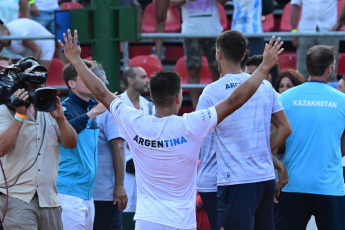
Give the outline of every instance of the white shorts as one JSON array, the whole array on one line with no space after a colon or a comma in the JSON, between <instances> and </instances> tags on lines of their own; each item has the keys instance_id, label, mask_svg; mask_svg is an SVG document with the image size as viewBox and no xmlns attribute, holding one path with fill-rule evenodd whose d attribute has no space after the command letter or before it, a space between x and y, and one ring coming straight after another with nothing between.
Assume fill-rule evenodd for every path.
<instances>
[{"instance_id":1,"label":"white shorts","mask_svg":"<svg viewBox=\"0 0 345 230\"><path fill-rule=\"evenodd\" d=\"M144 220L139 220L141 219L137 220L136 221L135 226L135 230L169 230L181 230L180 228L176 228L163 225L159 224ZM191 228L189 229L185 229L188 230L196 230L196 228Z\"/></svg>"},{"instance_id":2,"label":"white shorts","mask_svg":"<svg viewBox=\"0 0 345 230\"><path fill-rule=\"evenodd\" d=\"M62 210L62 214L63 230L93 230L93 225L95 213L95 209L93 199L89 200L85 200L78 197L65 194L58 193L58 197L61 205Z\"/></svg>"}]
</instances>

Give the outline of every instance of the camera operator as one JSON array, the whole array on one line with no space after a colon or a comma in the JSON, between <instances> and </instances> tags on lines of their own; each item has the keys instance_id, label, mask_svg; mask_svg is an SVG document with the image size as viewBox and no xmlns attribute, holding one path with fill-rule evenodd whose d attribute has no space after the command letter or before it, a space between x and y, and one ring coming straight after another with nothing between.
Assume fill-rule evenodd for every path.
<instances>
[{"instance_id":1,"label":"camera operator","mask_svg":"<svg viewBox=\"0 0 345 230\"><path fill-rule=\"evenodd\" d=\"M41 88L44 84L31 82L23 79L25 87L17 90L11 96L11 106L4 104L0 105L0 157L6 176L0 173L0 214L1 219L6 211L6 187L8 187L8 206L6 216L3 225L5 229L53 229L62 229L61 209L57 195L56 183L59 163L59 143L66 148L75 148L77 144L77 134L69 123L65 118L61 103L58 97L56 99L56 108L48 113L46 112L36 111L33 103L26 107L25 102L29 97L29 92ZM36 73L38 69L43 70L47 70L36 61L30 61L34 64L29 68L30 73ZM7 179L7 186L5 183Z\"/></svg>"}]
</instances>

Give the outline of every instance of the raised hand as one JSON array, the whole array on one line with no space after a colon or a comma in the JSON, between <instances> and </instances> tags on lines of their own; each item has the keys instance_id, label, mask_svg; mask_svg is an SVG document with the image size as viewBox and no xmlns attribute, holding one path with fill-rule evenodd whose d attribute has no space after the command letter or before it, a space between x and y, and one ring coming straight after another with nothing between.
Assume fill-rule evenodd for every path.
<instances>
[{"instance_id":1,"label":"raised hand","mask_svg":"<svg viewBox=\"0 0 345 230\"><path fill-rule=\"evenodd\" d=\"M74 36L73 40L72 37L70 29L68 29L67 32L67 37L65 33L63 33L64 41L65 44L62 43L60 39L58 42L66 57L71 63L75 60L80 59L81 48L80 47L78 44L78 35L77 30L74 30Z\"/></svg>"},{"instance_id":2,"label":"raised hand","mask_svg":"<svg viewBox=\"0 0 345 230\"><path fill-rule=\"evenodd\" d=\"M283 52L284 48L281 48L283 44L283 42L280 37L275 41L275 35L274 37L273 35L268 44L266 42L265 47L265 49L263 55L263 62L262 64L270 68L271 69L278 61L278 56Z\"/></svg>"}]
</instances>

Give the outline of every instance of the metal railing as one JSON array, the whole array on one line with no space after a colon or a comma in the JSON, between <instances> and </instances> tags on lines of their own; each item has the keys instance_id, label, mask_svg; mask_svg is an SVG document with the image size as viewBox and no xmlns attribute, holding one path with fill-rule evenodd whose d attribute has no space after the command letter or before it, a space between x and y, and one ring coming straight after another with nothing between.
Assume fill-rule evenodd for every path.
<instances>
[{"instance_id":1,"label":"metal railing","mask_svg":"<svg viewBox=\"0 0 345 230\"><path fill-rule=\"evenodd\" d=\"M324 32L298 32L294 33L288 32L267 32L259 34L249 33L244 33L243 35L248 38L266 38L268 39L273 36L279 37L286 38L290 39L296 37L345 37L345 31L326 31ZM148 40L152 41L158 38L167 39L180 39L177 41L182 41L183 38L213 38L217 37L213 34L205 35L196 35L176 33L141 33L140 36L140 40ZM0 36L0 41L5 40L38 40L55 39L55 35L50 35L46 36L24 36L26 37L18 36ZM129 62L129 43L125 41L124 45L123 68L127 67ZM207 84L183 84L182 88L186 89L199 88L204 88ZM58 90L67 90L67 87L59 86L52 86Z\"/></svg>"}]
</instances>

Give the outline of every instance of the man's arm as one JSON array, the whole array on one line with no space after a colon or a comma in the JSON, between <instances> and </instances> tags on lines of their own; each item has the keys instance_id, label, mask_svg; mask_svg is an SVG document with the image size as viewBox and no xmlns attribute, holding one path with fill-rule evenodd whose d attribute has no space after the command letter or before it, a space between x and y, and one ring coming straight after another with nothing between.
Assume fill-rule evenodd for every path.
<instances>
[{"instance_id":1,"label":"man's arm","mask_svg":"<svg viewBox=\"0 0 345 230\"><path fill-rule=\"evenodd\" d=\"M284 111L284 110L279 111L279 112L272 114L272 118L271 120L272 124L276 127L272 130L270 140L271 149L272 151L280 146L285 140L292 132L292 130L288 119ZM284 164L280 161L272 154L272 156L274 167L278 172L279 181L277 182L279 190L280 189L281 189L287 184L289 180L286 168Z\"/></svg>"},{"instance_id":2,"label":"man's arm","mask_svg":"<svg viewBox=\"0 0 345 230\"><path fill-rule=\"evenodd\" d=\"M65 33L63 34L66 47L60 40L58 41L60 46L64 51L66 58L69 60L76 70L79 76L82 80L86 86L92 93L96 98L99 101L110 111L110 105L113 100L117 98L117 96L109 91L100 78L97 77L85 64L82 60L80 56L81 48L77 45L78 39L78 34L76 29L74 32L74 41L72 41L71 31L68 29L67 34L68 32L68 39Z\"/></svg>"},{"instance_id":3,"label":"man's arm","mask_svg":"<svg viewBox=\"0 0 345 230\"><path fill-rule=\"evenodd\" d=\"M20 121L16 119L13 119L10 124L4 131L0 133L0 157L2 157L8 153L13 147L15 143L17 137L19 133L22 126L23 122ZM18 89L13 95L13 97L15 97L19 99L24 101L28 99L29 95L28 96L28 92L23 89ZM20 115L26 116L27 110L25 106L19 106L15 108L17 113L22 114Z\"/></svg>"},{"instance_id":4,"label":"man's arm","mask_svg":"<svg viewBox=\"0 0 345 230\"><path fill-rule=\"evenodd\" d=\"M345 132L344 132L341 138L341 148L342 156L345 156Z\"/></svg>"},{"instance_id":5,"label":"man's arm","mask_svg":"<svg viewBox=\"0 0 345 230\"><path fill-rule=\"evenodd\" d=\"M259 87L269 71L278 61L278 57L282 52L284 48L280 49L283 43L279 37L275 43L275 37L273 36L268 44L265 45L265 50L263 56L263 61L260 65L248 79L242 83L231 93L229 97L216 104L215 106L217 113L218 120L218 124L235 111L243 105L249 100Z\"/></svg>"},{"instance_id":6,"label":"man's arm","mask_svg":"<svg viewBox=\"0 0 345 230\"><path fill-rule=\"evenodd\" d=\"M338 19L336 23L333 27L332 29L333 31L337 31L344 25L345 19L345 1L343 1L341 11L338 17Z\"/></svg>"},{"instance_id":7,"label":"man's arm","mask_svg":"<svg viewBox=\"0 0 345 230\"><path fill-rule=\"evenodd\" d=\"M117 138L109 141L109 144L113 154L113 164L115 179L115 185L113 193L113 200L114 206L118 201L119 210L123 210L126 208L128 199L127 196L124 186L124 140L121 138Z\"/></svg>"},{"instance_id":8,"label":"man's arm","mask_svg":"<svg viewBox=\"0 0 345 230\"><path fill-rule=\"evenodd\" d=\"M181 6L185 4L186 2L187 4L187 0L170 0L171 5L172 7L176 7L176 8Z\"/></svg>"},{"instance_id":9,"label":"man's arm","mask_svg":"<svg viewBox=\"0 0 345 230\"><path fill-rule=\"evenodd\" d=\"M32 56L37 59L40 60L40 57L42 52L40 46L33 40L24 40L23 39L22 44L33 52Z\"/></svg>"},{"instance_id":10,"label":"man's arm","mask_svg":"<svg viewBox=\"0 0 345 230\"><path fill-rule=\"evenodd\" d=\"M271 122L276 128L271 132L271 136L270 140L271 150L273 150L279 147L292 132L291 126L287 117L284 110L279 111L279 112L272 114Z\"/></svg>"},{"instance_id":11,"label":"man's arm","mask_svg":"<svg viewBox=\"0 0 345 230\"><path fill-rule=\"evenodd\" d=\"M19 2L20 10L21 18L30 18L30 15L28 1L26 0L20 0Z\"/></svg>"},{"instance_id":12,"label":"man's arm","mask_svg":"<svg viewBox=\"0 0 345 230\"><path fill-rule=\"evenodd\" d=\"M0 144L1 142L0 149L0 157L2 157L6 155L13 147L20 130L23 123L15 119L13 119L7 129L0 133Z\"/></svg>"},{"instance_id":13,"label":"man's arm","mask_svg":"<svg viewBox=\"0 0 345 230\"><path fill-rule=\"evenodd\" d=\"M75 148L77 145L78 140L76 131L74 129L67 120L64 115L60 99L57 96L56 108L55 110L50 112L51 116L55 119L59 127L60 131L59 141L63 147L68 148Z\"/></svg>"},{"instance_id":14,"label":"man's arm","mask_svg":"<svg viewBox=\"0 0 345 230\"><path fill-rule=\"evenodd\" d=\"M300 5L294 4L292 4L292 8L290 14L290 21L292 30L298 29L297 28L297 24L299 19L300 11L301 8ZM298 47L299 43L298 44L298 39L299 38L295 37L293 38L292 39L292 44L296 47Z\"/></svg>"}]
</instances>

